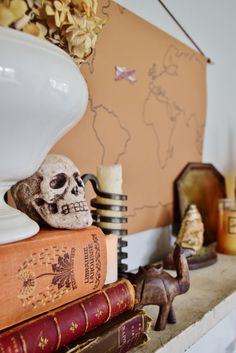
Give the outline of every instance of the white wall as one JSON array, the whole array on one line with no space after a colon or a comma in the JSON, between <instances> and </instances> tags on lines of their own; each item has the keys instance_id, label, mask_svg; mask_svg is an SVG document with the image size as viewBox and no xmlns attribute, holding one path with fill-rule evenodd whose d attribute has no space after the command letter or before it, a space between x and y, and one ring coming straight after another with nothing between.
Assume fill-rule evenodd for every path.
<instances>
[{"instance_id":1,"label":"white wall","mask_svg":"<svg viewBox=\"0 0 236 353\"><path fill-rule=\"evenodd\" d=\"M203 161L211 163L226 177L228 193L229 196L233 196L234 180L236 173L236 66L236 0L230 0L224 1L220 0L162 0L165 4L191 36L202 50L214 63L214 65L208 65L207 83L208 89L208 105L207 112L203 154ZM183 42L193 48L193 46L189 40L181 31L166 12L157 0L116 0L116 2L122 5Z\"/></svg>"},{"instance_id":2,"label":"white wall","mask_svg":"<svg viewBox=\"0 0 236 353\"><path fill-rule=\"evenodd\" d=\"M185 352L188 353L236 353L236 310L235 310L229 314L220 322L214 327L204 336L196 343Z\"/></svg>"}]
</instances>

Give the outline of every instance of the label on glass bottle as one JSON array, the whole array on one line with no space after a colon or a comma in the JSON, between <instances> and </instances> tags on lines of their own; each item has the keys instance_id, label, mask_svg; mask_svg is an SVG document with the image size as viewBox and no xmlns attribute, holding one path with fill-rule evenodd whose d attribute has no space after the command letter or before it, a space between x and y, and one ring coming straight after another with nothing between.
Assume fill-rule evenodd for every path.
<instances>
[{"instance_id":1,"label":"label on glass bottle","mask_svg":"<svg viewBox=\"0 0 236 353\"><path fill-rule=\"evenodd\" d=\"M233 235L236 236L236 217L229 216L228 219L228 233L229 235Z\"/></svg>"}]
</instances>

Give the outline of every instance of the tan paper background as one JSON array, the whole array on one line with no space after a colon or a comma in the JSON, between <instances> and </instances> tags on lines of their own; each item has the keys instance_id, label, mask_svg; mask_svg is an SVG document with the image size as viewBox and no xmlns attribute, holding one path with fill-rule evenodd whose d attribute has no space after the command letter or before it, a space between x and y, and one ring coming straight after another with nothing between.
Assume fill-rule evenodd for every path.
<instances>
[{"instance_id":1,"label":"tan paper background","mask_svg":"<svg viewBox=\"0 0 236 353\"><path fill-rule=\"evenodd\" d=\"M123 170L123 192L128 195L128 229L130 234L158 226L162 226L171 222L172 210L172 183L174 179L187 162L201 161L206 108L206 59L195 51L118 5L109 1L99 1L101 11L108 20L97 42L96 50L89 63L82 65L81 70L88 83L90 98L86 114L78 124L54 146L53 152L65 154L75 162L82 173L96 173L97 165L121 163ZM131 83L126 79L115 81L115 65L135 70L136 83ZM87 188L87 198L95 197L91 190Z\"/></svg>"}]
</instances>

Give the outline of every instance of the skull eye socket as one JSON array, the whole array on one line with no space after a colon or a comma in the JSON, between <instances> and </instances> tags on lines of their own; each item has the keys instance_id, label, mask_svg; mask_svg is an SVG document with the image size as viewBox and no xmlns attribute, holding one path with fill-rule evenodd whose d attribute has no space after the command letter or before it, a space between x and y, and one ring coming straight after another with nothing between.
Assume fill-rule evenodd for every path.
<instances>
[{"instance_id":1,"label":"skull eye socket","mask_svg":"<svg viewBox=\"0 0 236 353\"><path fill-rule=\"evenodd\" d=\"M36 205L40 207L44 205L45 201L41 198L36 198L34 201Z\"/></svg>"},{"instance_id":2,"label":"skull eye socket","mask_svg":"<svg viewBox=\"0 0 236 353\"><path fill-rule=\"evenodd\" d=\"M52 189L57 189L61 188L65 185L67 181L67 177L66 174L62 173L59 173L53 177L49 184Z\"/></svg>"}]
</instances>

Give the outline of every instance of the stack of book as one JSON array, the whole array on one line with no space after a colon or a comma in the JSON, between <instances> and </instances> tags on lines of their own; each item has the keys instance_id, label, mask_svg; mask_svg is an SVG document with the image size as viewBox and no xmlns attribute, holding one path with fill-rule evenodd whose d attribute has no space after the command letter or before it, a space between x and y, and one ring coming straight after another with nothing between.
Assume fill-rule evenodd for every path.
<instances>
[{"instance_id":1,"label":"stack of book","mask_svg":"<svg viewBox=\"0 0 236 353\"><path fill-rule=\"evenodd\" d=\"M48 353L73 351L74 352L105 352L109 345L109 353L124 352L146 340L146 332L149 326L150 320L143 311L132 311L135 301L135 294L134 289L130 282L126 279L117 280L117 238L113 236L105 236L100 228L92 226L81 230L42 230L34 237L14 243L1 245L0 250L1 269L0 278L0 353Z\"/></svg>"}]
</instances>

